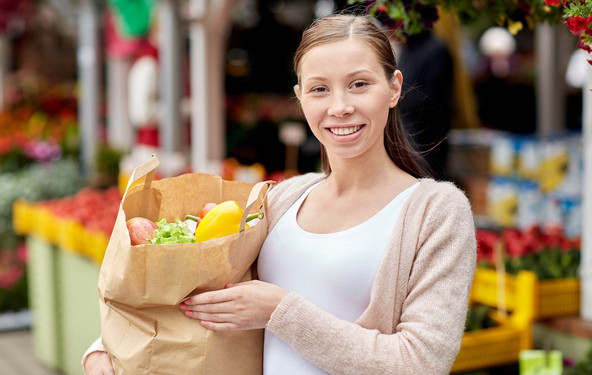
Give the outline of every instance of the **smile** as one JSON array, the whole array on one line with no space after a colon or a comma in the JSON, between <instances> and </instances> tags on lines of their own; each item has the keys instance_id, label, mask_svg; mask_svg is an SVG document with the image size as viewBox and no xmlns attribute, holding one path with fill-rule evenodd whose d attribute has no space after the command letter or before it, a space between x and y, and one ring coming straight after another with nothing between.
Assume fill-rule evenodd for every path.
<instances>
[{"instance_id":1,"label":"smile","mask_svg":"<svg viewBox=\"0 0 592 375\"><path fill-rule=\"evenodd\" d=\"M361 129L363 125L358 125L360 126L345 127L329 128L328 130L333 134L342 136L349 135L355 133Z\"/></svg>"}]
</instances>

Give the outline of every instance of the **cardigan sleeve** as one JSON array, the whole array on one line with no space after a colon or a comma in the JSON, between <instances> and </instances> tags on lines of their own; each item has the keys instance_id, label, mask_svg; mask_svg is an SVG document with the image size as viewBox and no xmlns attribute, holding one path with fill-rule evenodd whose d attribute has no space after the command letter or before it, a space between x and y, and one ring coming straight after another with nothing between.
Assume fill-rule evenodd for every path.
<instances>
[{"instance_id":1,"label":"cardigan sleeve","mask_svg":"<svg viewBox=\"0 0 592 375\"><path fill-rule=\"evenodd\" d=\"M82 359L81 363L83 367L88 356L93 353L98 351L102 352L106 352L106 350L102 342L102 337L100 337L96 339L86 351L83 356Z\"/></svg>"},{"instance_id":2,"label":"cardigan sleeve","mask_svg":"<svg viewBox=\"0 0 592 375\"><path fill-rule=\"evenodd\" d=\"M462 193L453 189L420 200L420 207L413 206L403 228L402 247L413 245L415 256L411 255L409 270L397 274L396 281L391 280L390 288L399 290L402 286L396 284L406 283L401 298L388 298L388 293L379 291L375 297L385 296L384 300L376 297L377 309L373 315L375 322L352 323L340 320L318 308L294 293L288 294L273 313L267 327L273 333L318 367L332 374L448 374L460 347L466 317L468 296L475 266L476 249L473 218L468 202ZM398 309L392 304L402 304L400 317L391 333L372 328L381 325L378 321L392 319L392 311ZM392 264L395 268L402 265Z\"/></svg>"}]
</instances>

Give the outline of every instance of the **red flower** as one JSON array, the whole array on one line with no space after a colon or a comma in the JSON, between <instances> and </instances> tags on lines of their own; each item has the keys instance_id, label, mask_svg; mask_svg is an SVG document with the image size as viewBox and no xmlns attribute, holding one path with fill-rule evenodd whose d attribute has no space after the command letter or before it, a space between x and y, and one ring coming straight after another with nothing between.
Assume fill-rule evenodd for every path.
<instances>
[{"instance_id":1,"label":"red flower","mask_svg":"<svg viewBox=\"0 0 592 375\"><path fill-rule=\"evenodd\" d=\"M477 263L481 263L483 262L493 264L495 263L495 254L494 249L496 244L499 240L499 235L495 232L490 230L482 229L477 229L476 233L477 247Z\"/></svg>"},{"instance_id":2,"label":"red flower","mask_svg":"<svg viewBox=\"0 0 592 375\"><path fill-rule=\"evenodd\" d=\"M388 11L388 9L386 5L381 5L376 8L377 13L378 12L387 13Z\"/></svg>"},{"instance_id":3,"label":"red flower","mask_svg":"<svg viewBox=\"0 0 592 375\"><path fill-rule=\"evenodd\" d=\"M584 43L584 42L581 41L577 43L577 47L584 50L589 53L592 53L592 49L589 45Z\"/></svg>"},{"instance_id":4,"label":"red flower","mask_svg":"<svg viewBox=\"0 0 592 375\"><path fill-rule=\"evenodd\" d=\"M587 30L589 20L587 18L579 16L574 16L576 17L571 17L566 19L565 23L566 25L574 35L578 35L583 31Z\"/></svg>"},{"instance_id":5,"label":"red flower","mask_svg":"<svg viewBox=\"0 0 592 375\"><path fill-rule=\"evenodd\" d=\"M518 230L513 228L505 229L502 235L506 249L507 254L512 258L515 258L523 256L533 251L534 244L529 238L525 238L522 233Z\"/></svg>"},{"instance_id":6,"label":"red flower","mask_svg":"<svg viewBox=\"0 0 592 375\"><path fill-rule=\"evenodd\" d=\"M545 1L547 5L548 6L559 5L559 0L545 0Z\"/></svg>"}]
</instances>

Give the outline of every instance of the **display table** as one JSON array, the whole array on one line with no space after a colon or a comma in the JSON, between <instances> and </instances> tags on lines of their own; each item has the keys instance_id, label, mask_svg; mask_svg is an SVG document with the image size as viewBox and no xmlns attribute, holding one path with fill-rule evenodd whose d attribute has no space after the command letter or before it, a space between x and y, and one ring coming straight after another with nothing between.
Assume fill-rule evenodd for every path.
<instances>
[{"instance_id":1,"label":"display table","mask_svg":"<svg viewBox=\"0 0 592 375\"><path fill-rule=\"evenodd\" d=\"M16 232L25 236L29 257L27 274L28 280L29 304L32 315L32 337L35 356L47 367L66 375L84 375L81 363L82 356L90 345L100 334L100 318L98 288L98 282L100 267L110 236L105 232L92 227L92 221L84 222L61 212L44 202L34 203L18 200L13 204L13 226ZM86 191L78 197L87 197L86 205L70 202L70 206L74 208L80 207L88 209L88 198L90 193L98 201L105 197L111 198L102 200L102 208L117 211L119 196L107 191L98 193ZM96 209L91 218L109 220L108 224L112 227L114 218Z\"/></svg>"},{"instance_id":2,"label":"display table","mask_svg":"<svg viewBox=\"0 0 592 375\"><path fill-rule=\"evenodd\" d=\"M60 248L33 234L26 239L29 250L28 276L30 305L33 316L32 334L34 351L37 358L48 367L68 375L84 374L81 364L82 355L90 345L100 334L100 325L99 302L97 292L99 268L88 258Z\"/></svg>"}]
</instances>

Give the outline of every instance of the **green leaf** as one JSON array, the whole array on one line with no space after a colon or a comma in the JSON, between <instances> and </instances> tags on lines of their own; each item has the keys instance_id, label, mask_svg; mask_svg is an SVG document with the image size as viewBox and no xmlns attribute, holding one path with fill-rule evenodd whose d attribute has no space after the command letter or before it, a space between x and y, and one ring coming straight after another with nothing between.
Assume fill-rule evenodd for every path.
<instances>
[{"instance_id":1,"label":"green leaf","mask_svg":"<svg viewBox=\"0 0 592 375\"><path fill-rule=\"evenodd\" d=\"M154 232L155 237L149 241L152 244L171 244L194 243L196 242L194 235L186 222L181 221L178 217L173 223L167 223L166 219L162 218L155 223L159 227Z\"/></svg>"}]
</instances>

